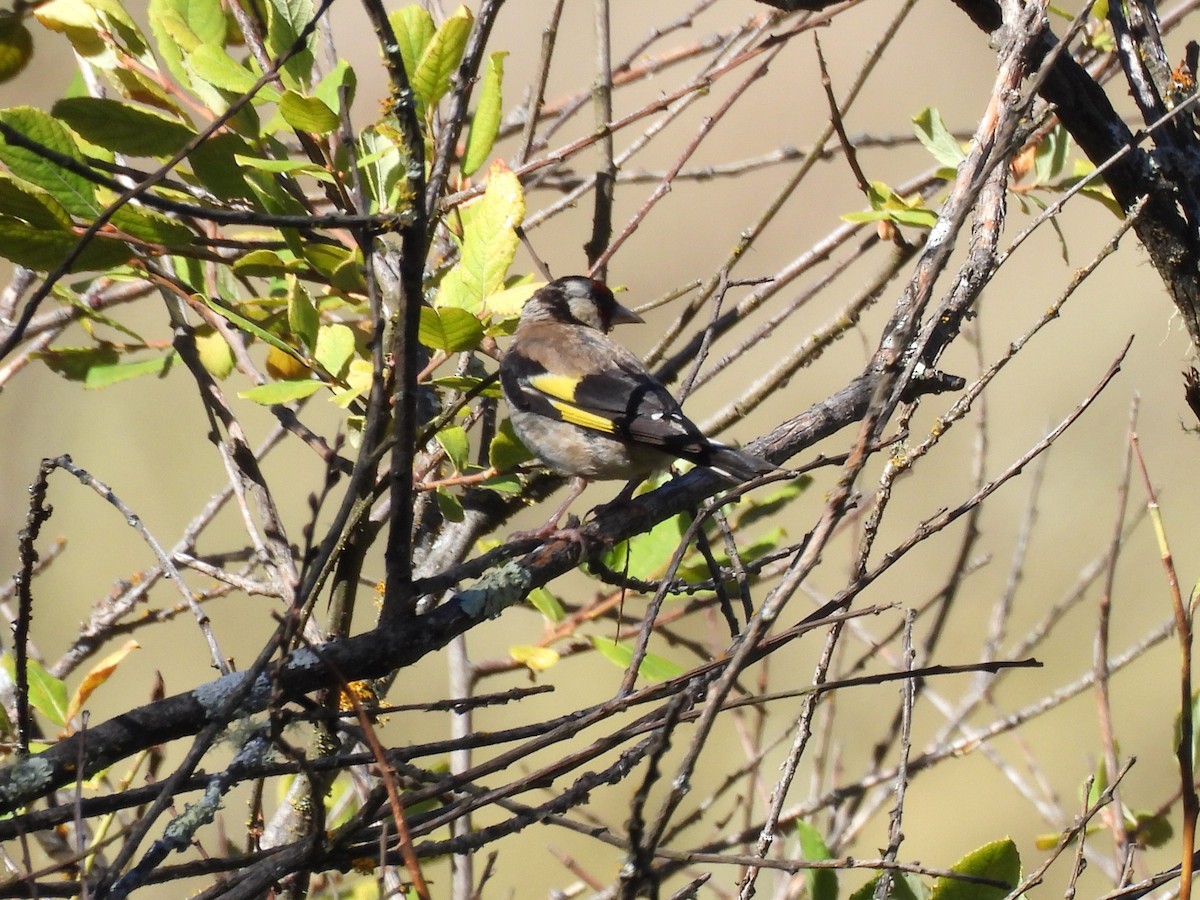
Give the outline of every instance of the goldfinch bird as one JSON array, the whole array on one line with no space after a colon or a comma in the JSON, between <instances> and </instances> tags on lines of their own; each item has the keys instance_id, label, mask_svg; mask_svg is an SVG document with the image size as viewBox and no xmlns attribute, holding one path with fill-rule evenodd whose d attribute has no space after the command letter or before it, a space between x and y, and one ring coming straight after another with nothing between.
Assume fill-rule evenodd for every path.
<instances>
[{"instance_id":1,"label":"goldfinch bird","mask_svg":"<svg viewBox=\"0 0 1200 900\"><path fill-rule=\"evenodd\" d=\"M572 478L572 491L545 527L534 533L549 534L589 480L639 479L679 458L710 469L736 484L775 471L776 467L759 457L708 439L683 413L678 403L636 356L607 335L615 324L643 322L640 316L618 303L606 284L583 276L569 276L552 281L533 295L523 307L514 341L500 361L500 381L515 431L527 448L553 471Z\"/></svg>"}]
</instances>

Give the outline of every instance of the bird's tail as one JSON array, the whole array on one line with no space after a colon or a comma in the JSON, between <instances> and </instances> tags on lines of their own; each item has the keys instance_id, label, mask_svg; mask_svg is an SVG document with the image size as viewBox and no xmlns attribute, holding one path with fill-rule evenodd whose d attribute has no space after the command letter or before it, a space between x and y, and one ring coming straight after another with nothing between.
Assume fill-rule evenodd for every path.
<instances>
[{"instance_id":1,"label":"bird's tail","mask_svg":"<svg viewBox=\"0 0 1200 900\"><path fill-rule=\"evenodd\" d=\"M703 459L697 460L700 464L737 483L741 483L775 471L778 467L758 456L748 452L710 441Z\"/></svg>"}]
</instances>

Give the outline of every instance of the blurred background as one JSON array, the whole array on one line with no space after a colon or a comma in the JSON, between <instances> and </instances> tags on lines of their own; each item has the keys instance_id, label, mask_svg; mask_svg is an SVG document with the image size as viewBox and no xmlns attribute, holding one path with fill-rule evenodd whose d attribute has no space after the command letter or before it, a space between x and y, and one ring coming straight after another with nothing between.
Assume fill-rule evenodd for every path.
<instances>
[{"instance_id":1,"label":"blurred background","mask_svg":"<svg viewBox=\"0 0 1200 900\"><path fill-rule=\"evenodd\" d=\"M900 542L924 519L971 496L975 454L993 478L1075 408L1134 337L1119 376L1048 454L985 503L971 566L933 663L974 662L997 601L1010 593L1012 609L1000 655L1019 641L1104 557L1115 529L1132 402L1140 400L1137 428L1185 592L1197 577L1198 444L1179 375L1194 353L1157 275L1134 238L1129 237L985 393L984 446L971 420L958 424L929 458L899 482L874 557ZM88 393L34 364L4 385L0 400L0 574L16 571L17 540L40 459L65 453L110 486L168 546L226 477L208 438L200 403L182 370ZM1011 834L1029 871L1043 859L1034 839L1067 823L1047 821L1046 808L1075 814L1101 751L1094 692L1088 690L988 746L912 778L899 857L943 868L985 842ZM996 53L958 9L918 2L844 122L849 136L910 137L919 110L935 106L953 132L970 134L990 97ZM729 178L681 178L614 259L608 275L627 305L644 305L714 271L799 165L794 159ZM44 530L43 548L60 536L68 548L35 586L34 644L48 661L61 654L96 601L154 560L142 542L100 498L60 472L52 480L53 517ZM1093 200L1077 198L1012 257L985 293L970 341L958 340L940 367L970 380L1034 323L1118 228L1118 219ZM795 37L689 159L684 172L810 146L829 121L812 33ZM1171 748L1179 693L1174 639L1159 644L1113 679L1114 726L1122 755L1138 758L1122 790L1130 809L1177 809L1178 779ZM770 278L866 205L843 156L817 165L737 268L739 278ZM1093 582L1035 652L1043 667L1011 674L969 723L980 728L1076 682L1090 671L1101 583ZM828 395L859 373L904 282L905 268L857 325L724 437L744 444ZM688 414L700 421L831 319L888 259L882 244L686 403ZM195 624L184 616L143 635L143 645L91 701L93 723L147 699L154 671L173 694L212 678ZM1170 601L1154 536L1139 512L1146 497L1135 479L1125 521L1138 519L1120 556L1113 593L1112 650L1119 655L1171 618ZM534 826L517 837L528 853L501 853L487 896L537 896L577 883L566 856L609 884L623 858L576 834ZM961 521L911 553L855 603L898 606L861 624L843 650L847 664L945 585L962 540ZM891 722L898 687L889 685L838 691L827 747L845 781L855 781ZM859 3L818 32L835 95L841 99L899 9L895 2ZM514 110L535 73L550 2L521 0L503 8L490 46L506 50L505 109ZM564 712L612 695L623 673L595 654L580 654L537 676L557 691L522 706L522 717ZM333 6L335 48L360 74L354 119L362 124L376 117L386 90L369 28L357 4L341 0ZM0 105L49 106L70 84L74 63L66 39L37 28L34 60L17 80L0 86ZM546 96L549 102L586 88L595 77L592 5L568 3ZM324 472L309 452L291 442L270 454L264 468L296 541ZM662 173L745 74L723 79L622 168L623 176ZM234 594L208 607L224 651L246 666L274 627L268 601ZM584 271L592 212L590 197L529 233L555 276ZM544 625L536 611L521 608L468 635L472 660L506 659L510 645L537 642ZM840 533L786 619L790 623L844 586L859 532L854 522ZM695 44L767 10L756 3L721 0L652 48L650 56ZM619 1L611 4L615 59L688 8ZM927 151L911 142L858 153L866 177L897 186L934 165ZM686 61L616 92L616 117L637 109L692 79L701 62ZM817 636L772 659L773 689L808 685L822 640ZM813 525L837 470L824 468L781 523L794 541ZM414 703L446 696L445 660L426 659L393 700ZM617 336L643 353L656 344L679 307L668 303ZM801 700L773 704L767 731L786 736L763 762L768 792ZM157 340L171 340L163 309L152 300L121 310L121 319ZM778 292L752 326L832 276L836 256ZM631 179L616 185L617 229L640 208L658 181ZM872 857L886 844L887 805L866 823L851 854ZM956 396L926 397L912 421L910 443L919 443ZM394 722L397 743L446 737L443 717ZM915 710L913 746L917 751L943 726L943 717L926 697ZM591 811L618 828L628 815L623 791L596 793ZM329 434L340 413L322 400L306 407L304 421ZM1139 875L1167 868L1179 859L1175 843L1139 858ZM972 675L937 680L929 690L951 702L971 689ZM274 420L245 403L238 408L256 445ZM578 575L553 586L571 601L604 589ZM549 142L554 148L591 129L587 107ZM848 449L849 431L810 449L793 463ZM710 747L742 748L745 735L729 719ZM1004 244L1030 219L1013 194ZM1109 884L1097 866L1083 876L1082 893L1098 897ZM481 690L504 690L532 677L519 670L490 679ZM615 135L618 154L644 133L653 116ZM803 776L793 784L789 807L823 791ZM718 758L693 790L704 797L725 771ZM612 497L615 484L591 487L579 510ZM1050 892L1062 891L1070 865L1061 861L1046 878ZM529 194L530 214L562 195L543 188ZM697 638L722 647L724 625L715 620ZM482 712L480 729L499 727L512 712ZM870 495L884 459L871 465L858 486ZM1128 90L1114 80L1107 91L1124 109ZM175 603L167 587L158 588L151 605ZM598 157L584 153L573 166L585 174ZM748 325L717 349L718 356L751 331ZM738 874L730 870L713 882L728 891ZM1182 59L1184 38L1172 34L1173 59ZM867 879L854 872L843 883L848 892ZM226 812L240 824L244 813L230 800ZM847 246L872 240L869 226ZM226 391L246 389L235 372ZM1093 838L1108 853L1110 835Z\"/></svg>"}]
</instances>

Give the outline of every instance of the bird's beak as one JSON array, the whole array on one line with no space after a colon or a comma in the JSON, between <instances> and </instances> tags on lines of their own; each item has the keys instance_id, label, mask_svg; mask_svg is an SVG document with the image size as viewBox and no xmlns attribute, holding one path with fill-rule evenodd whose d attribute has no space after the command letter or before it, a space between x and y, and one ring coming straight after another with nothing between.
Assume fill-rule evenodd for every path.
<instances>
[{"instance_id":1,"label":"bird's beak","mask_svg":"<svg viewBox=\"0 0 1200 900\"><path fill-rule=\"evenodd\" d=\"M610 321L612 325L623 324L640 324L644 323L644 319L634 311L618 303L615 305L612 316Z\"/></svg>"}]
</instances>

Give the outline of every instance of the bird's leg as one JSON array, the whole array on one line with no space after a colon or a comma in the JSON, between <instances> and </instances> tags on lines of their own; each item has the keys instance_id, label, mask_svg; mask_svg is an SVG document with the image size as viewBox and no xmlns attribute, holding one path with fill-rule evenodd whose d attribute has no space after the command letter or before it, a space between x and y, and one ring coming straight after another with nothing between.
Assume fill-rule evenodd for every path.
<instances>
[{"instance_id":1,"label":"bird's leg","mask_svg":"<svg viewBox=\"0 0 1200 900\"><path fill-rule=\"evenodd\" d=\"M536 529L514 533L513 540L543 539L559 533L582 544L582 539L577 529L559 529L558 524L571 505L582 493L587 486L588 481L580 476L570 478L568 495L545 524Z\"/></svg>"}]
</instances>

